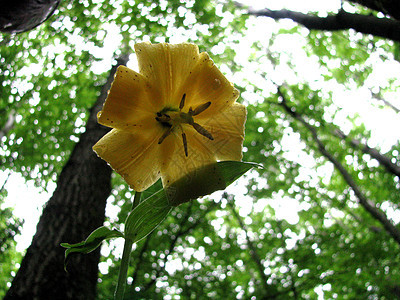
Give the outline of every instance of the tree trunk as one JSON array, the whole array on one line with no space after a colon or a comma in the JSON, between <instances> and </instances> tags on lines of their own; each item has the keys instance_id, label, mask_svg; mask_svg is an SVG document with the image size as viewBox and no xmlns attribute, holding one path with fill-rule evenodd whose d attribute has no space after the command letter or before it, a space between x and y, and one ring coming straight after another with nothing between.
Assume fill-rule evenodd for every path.
<instances>
[{"instance_id":1,"label":"tree trunk","mask_svg":"<svg viewBox=\"0 0 400 300\"><path fill-rule=\"evenodd\" d=\"M69 159L58 178L57 187L44 209L37 227L37 231L7 294L4 299L75 299L95 299L98 274L98 266L100 255L99 249L89 254L80 254L72 255L67 267L67 273L64 269L64 249L59 244L63 242L74 243L84 240L96 228L102 226L104 221L106 200L111 192L111 168L92 151L92 147L109 129L98 124L96 116L103 104L117 67L114 65L98 99L91 111L86 127L86 131L82 134ZM127 58L118 60L118 64L126 64Z\"/></svg>"}]
</instances>

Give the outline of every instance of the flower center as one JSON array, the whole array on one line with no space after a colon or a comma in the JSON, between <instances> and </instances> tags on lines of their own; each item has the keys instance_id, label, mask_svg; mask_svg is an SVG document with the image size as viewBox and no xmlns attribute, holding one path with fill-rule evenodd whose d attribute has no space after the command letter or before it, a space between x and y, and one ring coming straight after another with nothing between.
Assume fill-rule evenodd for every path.
<instances>
[{"instance_id":1,"label":"flower center","mask_svg":"<svg viewBox=\"0 0 400 300\"><path fill-rule=\"evenodd\" d=\"M211 140L214 139L210 133L204 128L200 125L194 121L193 116L195 116L206 110L211 104L211 102L207 102L196 107L194 110L190 106L188 113L182 112L185 102L186 94L183 94L179 107L179 110L173 108L167 107L163 108L160 112L157 112L155 118L161 125L165 127L165 131L158 141L158 144L161 144L167 136L169 136L175 128L179 128L181 132L185 154L185 156L188 156L187 143L186 135L183 130L182 124L186 124L190 125L200 134L206 137Z\"/></svg>"}]
</instances>

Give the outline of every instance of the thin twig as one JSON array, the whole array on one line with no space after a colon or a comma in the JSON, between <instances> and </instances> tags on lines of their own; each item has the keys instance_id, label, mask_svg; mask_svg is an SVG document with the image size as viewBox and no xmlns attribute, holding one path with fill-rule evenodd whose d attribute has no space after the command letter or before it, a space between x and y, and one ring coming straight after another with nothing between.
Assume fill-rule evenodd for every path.
<instances>
[{"instance_id":1,"label":"thin twig","mask_svg":"<svg viewBox=\"0 0 400 300\"><path fill-rule=\"evenodd\" d=\"M366 143L362 143L362 142L356 139L349 139L349 137L343 132L339 129L336 129L334 133L335 135L344 140L348 142L352 147L356 149L359 148L363 152L370 155L371 157L375 159L389 172L399 177L400 179L400 166L392 162L390 158L382 154L378 149L371 147L369 147Z\"/></svg>"},{"instance_id":2,"label":"thin twig","mask_svg":"<svg viewBox=\"0 0 400 300\"><path fill-rule=\"evenodd\" d=\"M249 235L247 227L244 223L242 219L236 210L232 202L233 202L233 196L232 196L228 199L227 203L233 215L241 228L245 234L246 240L247 245L250 251L250 255L257 267L259 275L261 278L262 284L265 291L266 293L269 289L269 287L267 282L269 278L265 273L265 269L261 261L261 259L258 253L256 248L250 238Z\"/></svg>"},{"instance_id":3,"label":"thin twig","mask_svg":"<svg viewBox=\"0 0 400 300\"><path fill-rule=\"evenodd\" d=\"M388 107L392 109L397 113L400 113L400 109L382 97L378 91L378 93L374 93L371 89L370 91L373 98L379 101L381 101Z\"/></svg>"},{"instance_id":4,"label":"thin twig","mask_svg":"<svg viewBox=\"0 0 400 300\"><path fill-rule=\"evenodd\" d=\"M1 188L0 189L0 194L1 194L3 190L4 190L7 183L10 177L12 172L10 171L7 176Z\"/></svg>"}]
</instances>

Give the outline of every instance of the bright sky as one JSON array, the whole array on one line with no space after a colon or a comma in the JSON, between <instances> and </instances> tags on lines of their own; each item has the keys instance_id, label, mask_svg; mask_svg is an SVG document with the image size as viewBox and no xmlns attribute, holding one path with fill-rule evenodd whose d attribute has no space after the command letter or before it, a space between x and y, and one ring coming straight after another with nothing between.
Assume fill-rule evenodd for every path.
<instances>
[{"instance_id":1,"label":"bright sky","mask_svg":"<svg viewBox=\"0 0 400 300\"><path fill-rule=\"evenodd\" d=\"M334 94L334 99L337 105L344 108L343 116L338 116L337 122L343 122L344 126L349 122L345 120L346 114L361 114L361 120L367 124L367 128L373 130L372 146L379 145L385 149L392 144L395 140L400 139L400 131L394 131L393 128L400 128L400 119L389 109L378 109L373 105L366 105L365 99L369 98L367 90L361 89L353 92L342 90L341 86ZM19 174L12 174L6 185L8 196L2 207L14 207L14 213L17 217L25 220L21 236L16 237L18 243L17 250L22 251L28 247L35 232L42 208L51 195L52 191L48 193L41 192L30 182L26 182ZM340 1L318 1L314 0L304 1L263 1L253 0L248 2L256 8L267 7L271 9L280 9L284 7L299 11L306 12L310 10L327 11L337 11L340 7ZM304 56L301 43L297 44L290 39L282 39L276 46L276 51L287 53L288 57L292 54L296 57L296 67L301 75L309 79L319 80L318 65L310 63L312 59ZM283 23L277 25L274 21L264 18L260 18L252 22L257 30L250 30L247 40L242 42L238 48L238 62L246 62L251 51L250 47L253 41L259 41L261 36L265 37L263 43L267 43L272 30ZM297 211L305 207L293 199L283 197L276 201L269 202L276 210L277 218L287 219L290 223L296 223L298 219ZM397 76L400 72L400 63L387 65L383 63L376 66L370 80L375 83L384 82L387 76ZM228 188L228 192L234 190L238 207L241 207L240 213L244 218L248 213L248 201L253 201L246 195L246 190L240 182L233 187ZM270 76L275 80L289 81L294 72L283 66L271 71ZM97 49L96 56L105 58L109 63L100 62L97 67L102 73L105 65L111 65L113 50L104 50ZM236 74L230 79L235 82L240 82L245 79L252 80L257 70L253 66L249 66L246 73ZM281 146L291 150L299 145L298 136L294 134L287 134ZM120 40L117 34L107 35L106 45L118 45ZM294 158L306 163L307 157L302 154L292 154ZM5 172L0 172L0 185L4 182L9 174ZM108 205L107 215L114 215L116 210ZM289 28L291 24L288 20L287 24ZM329 169L323 171L330 173ZM291 78L296 82L297 78Z\"/></svg>"},{"instance_id":2,"label":"bright sky","mask_svg":"<svg viewBox=\"0 0 400 300\"><path fill-rule=\"evenodd\" d=\"M42 211L43 206L51 196L51 193L42 192L36 187L34 185L32 181L26 182L22 176L16 173L11 175L8 180L6 186L8 193L8 195L1 207L2 210L6 207L12 207L13 209L14 215L23 220L24 220L23 230L21 235L16 236L17 246L17 251L23 251L30 245L32 237L36 231L36 226ZM0 172L0 185L8 178L8 173L4 172ZM55 186L54 184L49 186Z\"/></svg>"}]
</instances>

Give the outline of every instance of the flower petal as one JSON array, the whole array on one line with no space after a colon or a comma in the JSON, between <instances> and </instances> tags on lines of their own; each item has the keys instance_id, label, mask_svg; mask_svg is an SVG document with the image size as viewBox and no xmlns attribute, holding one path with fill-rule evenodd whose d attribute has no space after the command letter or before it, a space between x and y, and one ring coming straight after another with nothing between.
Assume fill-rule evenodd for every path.
<instances>
[{"instance_id":1,"label":"flower petal","mask_svg":"<svg viewBox=\"0 0 400 300\"><path fill-rule=\"evenodd\" d=\"M134 134L116 129L113 129L99 140L94 146L93 149L100 157L108 162L115 171L119 173L130 186L136 191L142 191L148 188L160 178L160 171L164 155L161 152L162 148L157 144L157 140L160 134L157 134L156 130L149 129L138 134Z\"/></svg>"},{"instance_id":2,"label":"flower petal","mask_svg":"<svg viewBox=\"0 0 400 300\"><path fill-rule=\"evenodd\" d=\"M178 93L181 89L179 88L183 85L191 71L197 64L199 60L199 51L196 45L187 43L175 44L159 43L161 44L139 43L135 45L135 49L140 71L151 85L151 89L154 100L160 102L160 109L169 105L177 108L182 98L182 94Z\"/></svg>"},{"instance_id":3,"label":"flower petal","mask_svg":"<svg viewBox=\"0 0 400 300\"><path fill-rule=\"evenodd\" d=\"M207 102L212 102L209 108L199 114L199 116L208 117L232 105L239 96L239 93L215 65L207 53L200 53L199 62L189 74L184 85L183 85L179 94L186 93L186 100L187 104L184 109L185 113L191 106L193 109Z\"/></svg>"},{"instance_id":4,"label":"flower petal","mask_svg":"<svg viewBox=\"0 0 400 300\"><path fill-rule=\"evenodd\" d=\"M178 181L190 187L194 176L201 177L199 170L205 169L219 159L241 160L246 112L244 106L235 102L240 94L218 69L206 53L199 54L198 47L192 44L159 44L141 43L135 45L141 75L123 66L119 67L105 104L98 116L99 123L115 128L103 137L93 148L96 153L110 164L117 172L121 174L130 186L137 191L142 191L148 188L161 176L164 187L169 187ZM179 110L183 113L174 119L174 113L170 116L165 113L165 118L172 118L171 123L162 122L159 116L163 112Z\"/></svg>"},{"instance_id":5,"label":"flower petal","mask_svg":"<svg viewBox=\"0 0 400 300\"><path fill-rule=\"evenodd\" d=\"M187 138L187 144L188 156L185 155L184 147L180 133L176 131L173 133L174 137L173 138L167 137L166 142L169 138L175 144L173 153L170 157L170 161L162 169L162 179L164 188L169 186L178 180L184 177L198 168L208 165L216 160L209 148L203 143L207 138L200 135L193 129L188 127L183 128ZM190 177L186 179L190 182Z\"/></svg>"},{"instance_id":6,"label":"flower petal","mask_svg":"<svg viewBox=\"0 0 400 300\"><path fill-rule=\"evenodd\" d=\"M214 140L203 140L206 145L218 160L233 160L240 161L242 158L242 149L243 145L246 116L246 109L244 105L237 103L234 104L221 112L212 116L208 119L200 118L195 119L213 136Z\"/></svg>"},{"instance_id":7,"label":"flower petal","mask_svg":"<svg viewBox=\"0 0 400 300\"><path fill-rule=\"evenodd\" d=\"M147 80L140 74L124 66L119 66L117 70L116 74L102 111L98 115L98 122L103 125L115 128L123 129L127 126L135 127L136 126L148 126L147 121L153 119L156 111L154 108L153 100L149 94Z\"/></svg>"}]
</instances>

